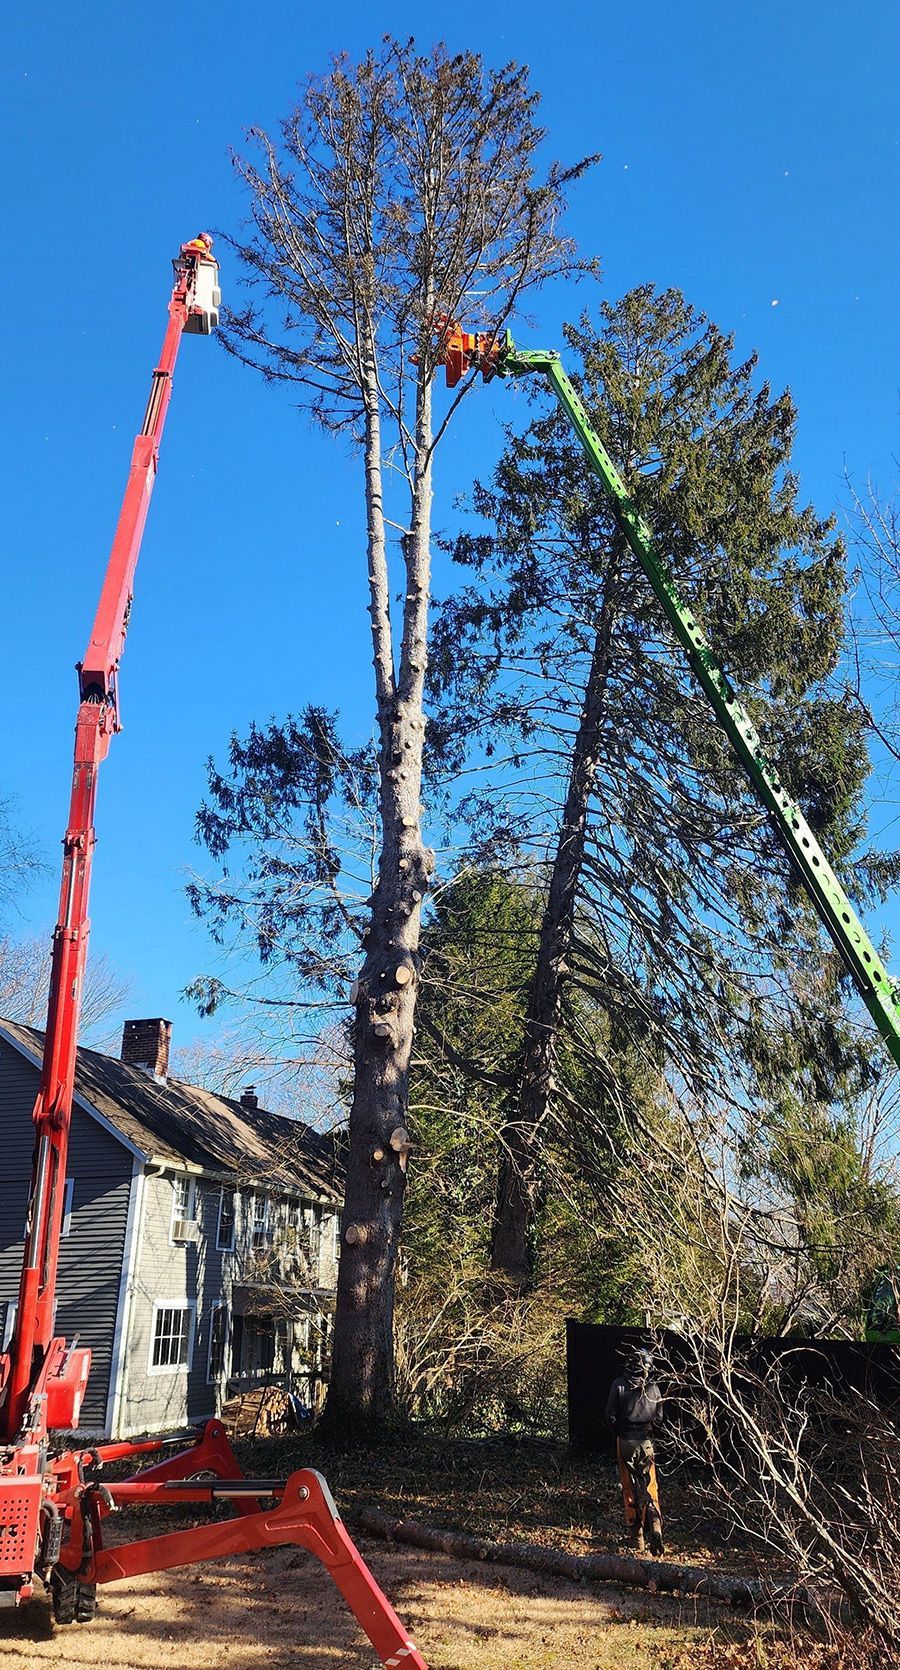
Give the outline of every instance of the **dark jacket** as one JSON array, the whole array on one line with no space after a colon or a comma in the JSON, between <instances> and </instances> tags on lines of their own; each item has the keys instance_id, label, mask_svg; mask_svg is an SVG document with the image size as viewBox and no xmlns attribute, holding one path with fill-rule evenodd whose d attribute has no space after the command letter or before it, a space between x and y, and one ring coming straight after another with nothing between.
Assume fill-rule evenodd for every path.
<instances>
[{"instance_id":1,"label":"dark jacket","mask_svg":"<svg viewBox=\"0 0 900 1670\"><path fill-rule=\"evenodd\" d=\"M660 1416L662 1401L657 1383L630 1373L615 1380L611 1387L606 1408L606 1419L618 1437L629 1439L643 1439L651 1436L653 1427Z\"/></svg>"}]
</instances>

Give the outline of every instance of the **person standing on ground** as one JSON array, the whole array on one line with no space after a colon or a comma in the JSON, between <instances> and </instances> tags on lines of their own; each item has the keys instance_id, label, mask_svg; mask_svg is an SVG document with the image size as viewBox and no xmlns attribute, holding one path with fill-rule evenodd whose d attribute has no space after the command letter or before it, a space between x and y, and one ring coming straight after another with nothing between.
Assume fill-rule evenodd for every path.
<instances>
[{"instance_id":1,"label":"person standing on ground","mask_svg":"<svg viewBox=\"0 0 900 1670\"><path fill-rule=\"evenodd\" d=\"M661 1412L662 1400L658 1385L652 1377L653 1359L649 1350L638 1348L629 1356L625 1374L612 1383L606 1409L606 1418L616 1435L616 1445L626 1524L630 1542L638 1553L645 1550L645 1532L651 1553L664 1554L662 1525L652 1432Z\"/></svg>"}]
</instances>

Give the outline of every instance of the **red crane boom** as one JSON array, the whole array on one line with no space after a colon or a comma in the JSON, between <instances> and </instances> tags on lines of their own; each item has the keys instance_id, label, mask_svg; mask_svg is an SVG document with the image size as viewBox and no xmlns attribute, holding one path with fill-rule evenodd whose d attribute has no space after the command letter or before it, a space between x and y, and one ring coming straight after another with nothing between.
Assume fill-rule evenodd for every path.
<instances>
[{"instance_id":1,"label":"red crane boom","mask_svg":"<svg viewBox=\"0 0 900 1670\"><path fill-rule=\"evenodd\" d=\"M6 1394L0 1412L0 1441L12 1441L19 1430L52 1339L55 1290L79 1020L89 932L88 906L95 836L94 825L98 770L120 725L116 676L124 647L137 561L155 478L179 345L185 330L208 334L218 321L218 266L200 238L184 246L176 262L167 329L140 433L135 439L127 485L87 650L78 668L80 701L77 717L69 817L63 844L62 884L53 945L47 1022L40 1083L33 1113L36 1141L25 1250L15 1322L6 1365L0 1364ZM85 1384L89 1358L80 1364ZM77 1424L78 1408L73 1407L71 1425Z\"/></svg>"},{"instance_id":2,"label":"red crane boom","mask_svg":"<svg viewBox=\"0 0 900 1670\"><path fill-rule=\"evenodd\" d=\"M220 1421L212 1420L181 1437L103 1444L87 1449L53 1448L52 1431L76 1429L90 1369L90 1352L54 1335L54 1305L76 1061L76 1046L89 932L88 914L98 770L120 725L116 679L127 630L135 571L156 472L178 350L184 333L208 334L218 322L218 268L206 233L180 247L166 332L140 433L135 439L128 480L88 647L78 668L79 697L70 806L64 846L59 912L53 939L50 993L40 1081L33 1113L36 1140L19 1297L9 1350L0 1354L0 1605L29 1600L37 1573L49 1587L57 1623L86 1622L94 1616L97 1584L263 1546L298 1542L324 1563L385 1665L428 1668L344 1529L324 1479L310 1468L297 1471L286 1481L244 1479ZM233 1518L105 1549L102 1523L121 1501L172 1505L176 1501L232 1503ZM101 1483L104 1464L171 1450L176 1451L125 1481Z\"/></svg>"}]
</instances>

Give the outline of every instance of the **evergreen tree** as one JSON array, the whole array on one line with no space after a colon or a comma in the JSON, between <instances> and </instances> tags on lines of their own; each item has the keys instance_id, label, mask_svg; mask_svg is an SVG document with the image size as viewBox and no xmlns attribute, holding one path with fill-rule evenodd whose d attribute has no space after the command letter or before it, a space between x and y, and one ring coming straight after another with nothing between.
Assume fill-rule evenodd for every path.
<instances>
[{"instance_id":1,"label":"evergreen tree","mask_svg":"<svg viewBox=\"0 0 900 1670\"><path fill-rule=\"evenodd\" d=\"M617 1092L628 1083L630 1101L661 1133L667 1120L652 1098L657 1085L640 1059L618 1060L615 1084L598 1067L597 1041L586 1051L583 1041L602 1030L607 1053L613 1048L606 1017L585 993L579 997L580 1040L565 1038L558 1063L559 1084L566 1101L564 1116L545 1132L547 1182L536 1232L537 1285L522 1302L506 1296L486 1277L498 1161L538 947L542 891L540 875L517 878L491 865L465 869L437 893L421 940L422 968L409 1104L419 1160L408 1189L404 1223L404 1278L398 1312L400 1388L412 1413L440 1418L452 1425L524 1424L546 1430L558 1425L563 1402L559 1341L569 1314L640 1323L649 1300L647 1252L621 1207L616 1181L627 1167L632 1135ZM671 1271L680 1253L660 1250ZM582 1122L573 1110L587 1107L592 1117Z\"/></svg>"},{"instance_id":2,"label":"evergreen tree","mask_svg":"<svg viewBox=\"0 0 900 1670\"><path fill-rule=\"evenodd\" d=\"M271 383L286 384L324 426L354 443L365 530L360 546L371 627L377 779L377 859L362 930L353 912L343 918L347 946L356 941L352 1080L343 1236L327 1417L333 1423L378 1426L391 1418L393 1293L409 1155L406 1116L422 903L429 889L435 859L423 836L421 799L435 451L470 385L466 378L439 418L433 412L432 388L442 362L441 320L457 315L472 291L478 296L478 324L497 331L539 283L578 268L570 240L559 230L568 184L585 167L540 169L537 97L522 66L489 69L474 52L451 57L442 45L425 54L390 37L356 64L341 56L326 76L311 78L277 138L254 130L251 154L236 161L249 195L250 233L233 243L251 288L251 305L225 319L225 342ZM229 840L242 838L240 760L234 772L213 775L214 854L227 864ZM316 907L308 919L304 894L274 885L273 922L293 912L302 938L314 939L324 920ZM283 752L276 726L249 739L252 754L267 736L276 766ZM231 906L224 932L241 925L239 907Z\"/></svg>"},{"instance_id":3,"label":"evergreen tree","mask_svg":"<svg viewBox=\"0 0 900 1670\"><path fill-rule=\"evenodd\" d=\"M659 610L564 417L556 408L510 441L490 485L477 485L472 506L484 527L461 534L452 550L476 581L444 605L431 671L444 711L431 736L440 769L451 778L475 757L482 786L464 802L476 842L496 854L503 846L546 867L548 885L514 1088L508 1097L493 1244L493 1267L516 1289L530 1281L546 1122L557 1098L557 1067L570 994L586 989L602 1004L612 1037L642 1049L695 1106L774 1106L797 1090L824 1104L866 1082L866 1051L843 1015L844 979L777 841L666 631ZM892 867L858 859L867 756L860 715L829 684L842 646L846 566L833 525L800 500L791 458L797 416L790 397L756 385L754 360L734 363L733 342L677 294L643 287L564 333L581 366L580 392L589 415L687 598L749 704L769 753L851 891L859 896L885 880Z\"/></svg>"},{"instance_id":4,"label":"evergreen tree","mask_svg":"<svg viewBox=\"0 0 900 1670\"><path fill-rule=\"evenodd\" d=\"M481 1277L488 1248L498 1145L505 1099L511 1086L536 954L540 914L536 889L494 868L465 869L434 898L433 914L422 933L422 984L417 1009L418 1044L413 1059L410 1098L417 1148L423 1156L410 1190L408 1237L412 1235L419 1265L440 1271L443 1249L450 1247L474 1256Z\"/></svg>"}]
</instances>

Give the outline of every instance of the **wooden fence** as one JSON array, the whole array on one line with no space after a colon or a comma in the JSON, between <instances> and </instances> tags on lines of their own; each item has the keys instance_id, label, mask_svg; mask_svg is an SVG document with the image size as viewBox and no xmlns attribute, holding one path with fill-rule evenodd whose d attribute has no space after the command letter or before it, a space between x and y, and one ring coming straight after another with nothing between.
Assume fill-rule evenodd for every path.
<instances>
[{"instance_id":1,"label":"wooden fence","mask_svg":"<svg viewBox=\"0 0 900 1670\"><path fill-rule=\"evenodd\" d=\"M677 1372L679 1362L687 1363L686 1348L679 1335L666 1332L652 1336L642 1330L568 1320L566 1330L569 1442L573 1450L588 1453L612 1453L614 1443L605 1422L605 1407L611 1383L624 1369L629 1351L640 1345L658 1347ZM747 1338L736 1341L738 1348L746 1350L751 1366L760 1373L777 1361L785 1385L829 1388L836 1392L857 1391L883 1404L900 1404L900 1350L897 1346L846 1341L771 1339L752 1340Z\"/></svg>"}]
</instances>

